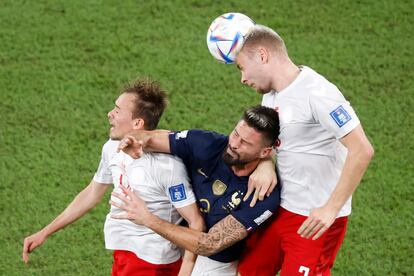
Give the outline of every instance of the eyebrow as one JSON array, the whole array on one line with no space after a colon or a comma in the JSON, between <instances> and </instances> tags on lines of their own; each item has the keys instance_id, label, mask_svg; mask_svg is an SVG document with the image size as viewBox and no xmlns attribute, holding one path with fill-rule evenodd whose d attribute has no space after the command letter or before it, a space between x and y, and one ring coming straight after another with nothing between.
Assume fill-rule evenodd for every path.
<instances>
[{"instance_id":1,"label":"eyebrow","mask_svg":"<svg viewBox=\"0 0 414 276\"><path fill-rule=\"evenodd\" d=\"M254 144L250 142L241 137L237 130L235 129L234 128L235 133L241 138L241 140L250 145Z\"/></svg>"}]
</instances>

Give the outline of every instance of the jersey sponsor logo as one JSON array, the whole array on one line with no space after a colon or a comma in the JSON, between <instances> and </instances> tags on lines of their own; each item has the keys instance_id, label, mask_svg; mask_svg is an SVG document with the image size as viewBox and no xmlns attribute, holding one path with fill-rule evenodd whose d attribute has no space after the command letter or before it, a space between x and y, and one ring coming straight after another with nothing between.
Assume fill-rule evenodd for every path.
<instances>
[{"instance_id":1,"label":"jersey sponsor logo","mask_svg":"<svg viewBox=\"0 0 414 276\"><path fill-rule=\"evenodd\" d=\"M184 185L183 183L176 185L169 188L170 197L172 202L176 202L184 200L187 198Z\"/></svg>"},{"instance_id":2,"label":"jersey sponsor logo","mask_svg":"<svg viewBox=\"0 0 414 276\"><path fill-rule=\"evenodd\" d=\"M186 138L188 133L188 130L184 130L184 131L177 132L175 135L175 139L177 140L181 138Z\"/></svg>"},{"instance_id":3,"label":"jersey sponsor logo","mask_svg":"<svg viewBox=\"0 0 414 276\"><path fill-rule=\"evenodd\" d=\"M198 168L197 171L198 173L206 178L208 178L208 177L205 173L202 168Z\"/></svg>"},{"instance_id":4,"label":"jersey sponsor logo","mask_svg":"<svg viewBox=\"0 0 414 276\"><path fill-rule=\"evenodd\" d=\"M270 217L273 213L271 211L267 210L260 215L260 216L255 219L254 218L254 222L258 225L262 224L262 223Z\"/></svg>"},{"instance_id":5,"label":"jersey sponsor logo","mask_svg":"<svg viewBox=\"0 0 414 276\"><path fill-rule=\"evenodd\" d=\"M223 194L226 190L227 189L227 185L221 181L216 179L212 186L213 194L217 196L219 196Z\"/></svg>"},{"instance_id":6,"label":"jersey sponsor logo","mask_svg":"<svg viewBox=\"0 0 414 276\"><path fill-rule=\"evenodd\" d=\"M339 107L338 107L330 113L330 115L334 120L336 124L340 127L341 127L351 120L351 117L341 104Z\"/></svg>"}]
</instances>

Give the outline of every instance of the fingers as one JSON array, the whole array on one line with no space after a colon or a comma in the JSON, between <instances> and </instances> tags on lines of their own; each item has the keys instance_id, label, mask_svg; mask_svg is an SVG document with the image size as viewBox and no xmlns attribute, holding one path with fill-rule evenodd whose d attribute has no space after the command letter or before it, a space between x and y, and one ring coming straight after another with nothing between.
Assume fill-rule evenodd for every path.
<instances>
[{"instance_id":1,"label":"fingers","mask_svg":"<svg viewBox=\"0 0 414 276\"><path fill-rule=\"evenodd\" d=\"M310 221L303 229L301 235L301 237L306 238L310 238L313 233L315 233L316 229L316 227L318 231L321 228L317 228L318 226L318 221L314 220L310 220Z\"/></svg>"},{"instance_id":2,"label":"fingers","mask_svg":"<svg viewBox=\"0 0 414 276\"><path fill-rule=\"evenodd\" d=\"M326 225L320 220L316 220L309 217L308 219L304 221L304 222L298 230L297 232L302 238L306 238L307 239L312 237L313 236L312 240L316 240L317 239L324 234L329 227Z\"/></svg>"},{"instance_id":3,"label":"fingers","mask_svg":"<svg viewBox=\"0 0 414 276\"><path fill-rule=\"evenodd\" d=\"M260 188L260 191L258 195L258 199L261 201L263 201L266 194L267 194L266 189L262 188L261 190Z\"/></svg>"},{"instance_id":4,"label":"fingers","mask_svg":"<svg viewBox=\"0 0 414 276\"><path fill-rule=\"evenodd\" d=\"M252 207L254 207L256 203L259 196L259 191L260 190L256 189L252 199L249 206Z\"/></svg>"},{"instance_id":5,"label":"fingers","mask_svg":"<svg viewBox=\"0 0 414 276\"><path fill-rule=\"evenodd\" d=\"M322 235L330 228L326 226L322 226L321 228L317 233L312 239L313 240L315 240L322 236Z\"/></svg>"},{"instance_id":6,"label":"fingers","mask_svg":"<svg viewBox=\"0 0 414 276\"><path fill-rule=\"evenodd\" d=\"M111 214L111 218L118 219L130 219L128 213L126 212L120 212L122 213L115 214Z\"/></svg>"},{"instance_id":7,"label":"fingers","mask_svg":"<svg viewBox=\"0 0 414 276\"><path fill-rule=\"evenodd\" d=\"M267 197L270 196L271 192L273 191L277 184L277 178L275 177L272 182L269 189L268 190L266 194Z\"/></svg>"},{"instance_id":8,"label":"fingers","mask_svg":"<svg viewBox=\"0 0 414 276\"><path fill-rule=\"evenodd\" d=\"M109 200L109 204L111 204L111 205L120 209L125 210L125 205L121 204L118 203L112 200Z\"/></svg>"},{"instance_id":9,"label":"fingers","mask_svg":"<svg viewBox=\"0 0 414 276\"><path fill-rule=\"evenodd\" d=\"M114 192L112 192L111 195L117 198L122 201L122 202L126 204L128 202L128 198L125 196L121 194Z\"/></svg>"},{"instance_id":10,"label":"fingers","mask_svg":"<svg viewBox=\"0 0 414 276\"><path fill-rule=\"evenodd\" d=\"M244 195L243 201L249 200L248 199L254 190L254 189L253 185L248 185L248 189L245 196Z\"/></svg>"},{"instance_id":11,"label":"fingers","mask_svg":"<svg viewBox=\"0 0 414 276\"><path fill-rule=\"evenodd\" d=\"M134 140L132 138L134 137L130 136L125 136L120 142L118 146L117 151L118 152L122 151L128 147L133 144Z\"/></svg>"},{"instance_id":12,"label":"fingers","mask_svg":"<svg viewBox=\"0 0 414 276\"><path fill-rule=\"evenodd\" d=\"M297 234L302 235L303 237L305 232L312 220L309 216L302 224L299 228L297 232Z\"/></svg>"},{"instance_id":13,"label":"fingers","mask_svg":"<svg viewBox=\"0 0 414 276\"><path fill-rule=\"evenodd\" d=\"M23 261L26 263L30 262L29 261L29 246L30 244L28 240L26 238L24 241L22 256Z\"/></svg>"}]
</instances>

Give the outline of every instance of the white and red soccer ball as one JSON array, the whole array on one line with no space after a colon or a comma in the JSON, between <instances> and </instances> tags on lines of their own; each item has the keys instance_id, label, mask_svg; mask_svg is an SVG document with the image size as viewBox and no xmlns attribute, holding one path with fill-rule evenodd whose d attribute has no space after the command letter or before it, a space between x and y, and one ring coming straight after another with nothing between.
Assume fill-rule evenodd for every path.
<instances>
[{"instance_id":1,"label":"white and red soccer ball","mask_svg":"<svg viewBox=\"0 0 414 276\"><path fill-rule=\"evenodd\" d=\"M235 59L243 44L244 39L250 28L255 25L254 21L244 14L231 12L224 14L216 18L211 24L207 33L207 45L210 52L214 58L221 62L228 64L234 63Z\"/></svg>"}]
</instances>

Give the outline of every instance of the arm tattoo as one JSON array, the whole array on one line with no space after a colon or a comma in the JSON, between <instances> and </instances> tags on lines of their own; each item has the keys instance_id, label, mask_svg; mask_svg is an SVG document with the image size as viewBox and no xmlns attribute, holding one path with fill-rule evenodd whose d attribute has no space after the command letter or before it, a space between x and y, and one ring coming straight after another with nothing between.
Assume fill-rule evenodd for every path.
<instances>
[{"instance_id":1,"label":"arm tattoo","mask_svg":"<svg viewBox=\"0 0 414 276\"><path fill-rule=\"evenodd\" d=\"M208 256L223 250L223 249L227 248L246 237L248 233L245 227L236 219L231 215L229 215L223 219L216 224L210 229L208 233L204 233L198 240L198 244L197 249L195 253L199 255Z\"/></svg>"}]
</instances>

